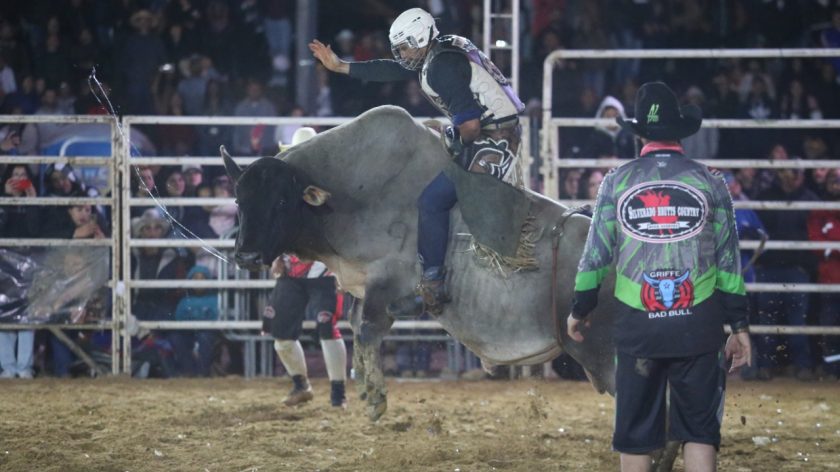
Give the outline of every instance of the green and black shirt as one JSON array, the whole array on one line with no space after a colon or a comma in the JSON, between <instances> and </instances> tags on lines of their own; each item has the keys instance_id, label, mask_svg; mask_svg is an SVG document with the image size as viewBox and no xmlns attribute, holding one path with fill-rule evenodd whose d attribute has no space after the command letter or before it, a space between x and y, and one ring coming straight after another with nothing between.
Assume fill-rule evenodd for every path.
<instances>
[{"instance_id":1,"label":"green and black shirt","mask_svg":"<svg viewBox=\"0 0 840 472\"><path fill-rule=\"evenodd\" d=\"M615 263L616 280L614 295L626 309L615 315L615 344L620 351L639 357L674 357L695 355L719 349L723 338L723 323L730 323L735 329L748 324L748 310L744 281L741 275L738 239L731 198L722 176L683 155L679 146L653 142L643 149L642 157L614 169L606 175L600 187L586 244L579 264L572 313L575 318L583 318L597 305L598 288Z\"/></svg>"}]
</instances>

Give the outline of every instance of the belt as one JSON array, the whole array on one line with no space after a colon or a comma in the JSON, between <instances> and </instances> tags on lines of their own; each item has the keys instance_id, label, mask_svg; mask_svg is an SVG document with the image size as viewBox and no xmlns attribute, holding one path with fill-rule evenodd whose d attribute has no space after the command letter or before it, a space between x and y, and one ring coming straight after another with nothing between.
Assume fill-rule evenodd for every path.
<instances>
[{"instance_id":1,"label":"belt","mask_svg":"<svg viewBox=\"0 0 840 472\"><path fill-rule=\"evenodd\" d=\"M519 123L519 119L518 115L514 115L514 116L503 118L490 122L486 124L482 124L482 129L487 130L496 130L509 128L517 126Z\"/></svg>"}]
</instances>

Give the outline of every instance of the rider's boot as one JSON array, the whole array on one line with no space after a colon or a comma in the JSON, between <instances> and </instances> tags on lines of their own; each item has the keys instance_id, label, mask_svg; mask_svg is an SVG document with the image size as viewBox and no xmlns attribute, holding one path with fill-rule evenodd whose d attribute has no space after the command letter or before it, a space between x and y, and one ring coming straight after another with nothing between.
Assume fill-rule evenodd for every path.
<instances>
[{"instance_id":1,"label":"rider's boot","mask_svg":"<svg viewBox=\"0 0 840 472\"><path fill-rule=\"evenodd\" d=\"M293 406L308 402L313 399L313 392L307 378L302 375L295 375L292 377L293 383L293 388L283 400L283 404L287 406Z\"/></svg>"},{"instance_id":2,"label":"rider's boot","mask_svg":"<svg viewBox=\"0 0 840 472\"><path fill-rule=\"evenodd\" d=\"M389 304L386 309L389 315L396 319L416 318L426 311L436 316L442 313L442 305L451 301L445 286L445 278L446 270L442 267L433 267L425 271L413 294L398 299Z\"/></svg>"}]
</instances>

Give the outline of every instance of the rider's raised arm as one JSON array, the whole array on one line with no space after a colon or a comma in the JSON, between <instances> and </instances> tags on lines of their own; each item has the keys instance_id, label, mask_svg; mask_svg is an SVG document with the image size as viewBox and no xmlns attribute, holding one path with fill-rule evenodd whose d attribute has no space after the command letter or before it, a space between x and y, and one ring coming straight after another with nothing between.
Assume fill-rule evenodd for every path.
<instances>
[{"instance_id":1,"label":"rider's raised arm","mask_svg":"<svg viewBox=\"0 0 840 472\"><path fill-rule=\"evenodd\" d=\"M378 59L360 62L349 62L349 75L354 78L367 81L380 82L400 81L412 79L416 79L417 73L407 69L402 66L396 61L388 59Z\"/></svg>"}]
</instances>

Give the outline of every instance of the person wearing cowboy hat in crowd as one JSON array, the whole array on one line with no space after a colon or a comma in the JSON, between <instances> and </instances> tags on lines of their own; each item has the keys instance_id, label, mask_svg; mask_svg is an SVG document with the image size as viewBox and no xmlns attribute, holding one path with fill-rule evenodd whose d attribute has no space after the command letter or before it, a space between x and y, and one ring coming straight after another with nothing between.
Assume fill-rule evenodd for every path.
<instances>
[{"instance_id":1,"label":"person wearing cowboy hat in crowd","mask_svg":"<svg viewBox=\"0 0 840 472\"><path fill-rule=\"evenodd\" d=\"M702 120L697 106L680 107L673 91L661 81L643 84L636 95L634 120L617 118L617 123L642 140L640 157L608 172L600 186L588 238L578 267L572 311L567 319L567 335L575 342L583 342L590 321L586 317L596 305L599 287L616 260L615 297L621 302L614 326L614 340L617 352L616 383L616 417L612 448L620 452L621 471L649 471L652 452L666 445L666 388L670 389L668 440L682 442L685 462L695 471L716 471L716 452L719 446L726 373L725 360L732 359L730 372L751 364L751 347L748 329L748 304L740 264L738 238L731 198L721 175L685 156L679 140L698 132ZM729 324L733 333L724 344L724 324Z\"/></svg>"}]
</instances>

